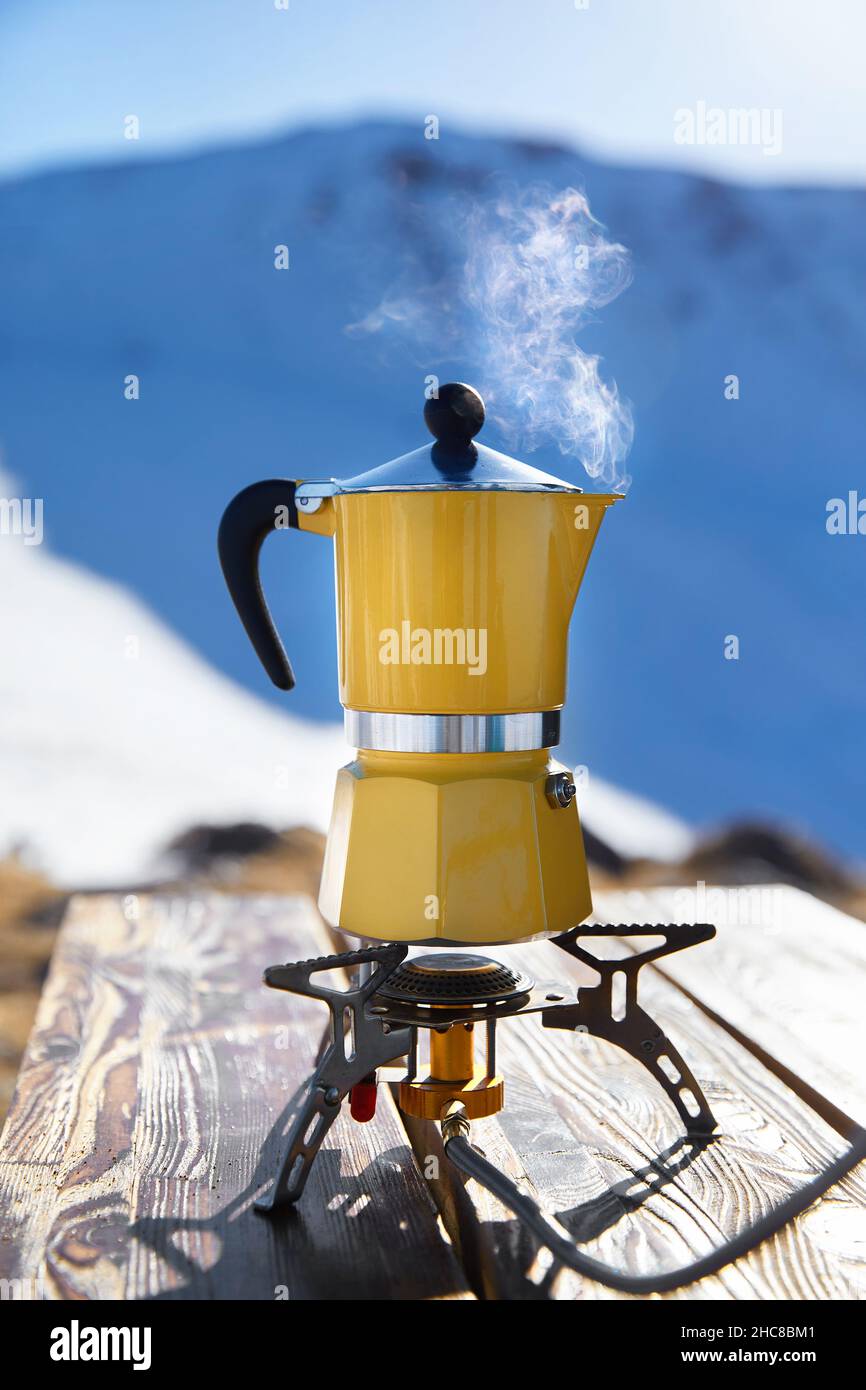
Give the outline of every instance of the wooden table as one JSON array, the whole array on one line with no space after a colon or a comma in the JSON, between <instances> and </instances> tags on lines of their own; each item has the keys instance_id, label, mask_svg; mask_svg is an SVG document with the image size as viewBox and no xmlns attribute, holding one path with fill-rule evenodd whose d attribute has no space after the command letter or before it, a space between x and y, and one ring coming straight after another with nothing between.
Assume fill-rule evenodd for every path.
<instances>
[{"instance_id":1,"label":"wooden table","mask_svg":"<svg viewBox=\"0 0 866 1390\"><path fill-rule=\"evenodd\" d=\"M357 1125L344 1112L329 1134L299 1207L271 1221L252 1211L252 1202L274 1170L277 1153L265 1142L279 1113L290 1113L311 1070L326 1013L319 1003L262 989L263 965L329 953L335 945L306 898L232 898L216 894L205 898L77 897L66 915L0 1147L0 1278L19 1281L18 1294L54 1298L420 1299L425 1298L609 1299L623 1297L559 1267L492 1197L473 1183L464 1186L440 1152L437 1126L403 1120L383 1086L374 1123ZM866 1114L862 1061L866 926L792 889L775 887L744 901L741 890L716 890L705 916L720 923L716 941L643 969L640 1000L671 1036L709 1096L722 1136L707 1148L683 1146L678 1117L647 1074L627 1056L589 1036L544 1029L537 1016L504 1021L498 1029L499 1064L506 1077L506 1109L473 1127L473 1139L569 1228L595 1257L638 1273L681 1264L707 1251L815 1177L848 1148ZM837 1182L784 1232L718 1275L667 1296L691 1299L861 1298L866 1295L866 1164ZM674 889L596 896L597 920L671 922L685 915ZM545 941L500 952L535 975L590 983L591 973Z\"/></svg>"}]
</instances>

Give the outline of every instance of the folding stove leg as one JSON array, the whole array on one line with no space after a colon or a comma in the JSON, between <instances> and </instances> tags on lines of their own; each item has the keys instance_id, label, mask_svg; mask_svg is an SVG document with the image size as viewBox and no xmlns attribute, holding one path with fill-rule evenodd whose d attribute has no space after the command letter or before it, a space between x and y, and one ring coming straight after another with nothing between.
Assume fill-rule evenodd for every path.
<instances>
[{"instance_id":1,"label":"folding stove leg","mask_svg":"<svg viewBox=\"0 0 866 1390\"><path fill-rule=\"evenodd\" d=\"M406 956L408 947L396 944L267 968L263 979L269 987L323 1000L330 1008L330 1039L326 1039L305 1099L287 1136L279 1170L272 1187L255 1205L262 1212L298 1201L321 1143L339 1113L342 1100L351 1089L380 1067L411 1051L413 1029L391 1029L378 1018L366 1013L365 1004ZM323 971L370 965L357 987L341 990L313 982L313 977Z\"/></svg>"},{"instance_id":2,"label":"folding stove leg","mask_svg":"<svg viewBox=\"0 0 866 1390\"><path fill-rule=\"evenodd\" d=\"M716 930L711 924L648 924L579 926L552 940L556 945L600 974L599 984L578 989L578 1003L542 1011L542 1022L546 1027L582 1030L618 1045L646 1067L673 1102L690 1138L709 1137L717 1124L699 1084L673 1044L637 1001L637 976L643 965L660 957L713 938ZM665 943L636 954L613 960L598 959L578 944L579 939L612 936L662 936ZM624 995L620 1001L613 1000L616 976L624 977ZM685 1101L693 1097L691 1110Z\"/></svg>"}]
</instances>

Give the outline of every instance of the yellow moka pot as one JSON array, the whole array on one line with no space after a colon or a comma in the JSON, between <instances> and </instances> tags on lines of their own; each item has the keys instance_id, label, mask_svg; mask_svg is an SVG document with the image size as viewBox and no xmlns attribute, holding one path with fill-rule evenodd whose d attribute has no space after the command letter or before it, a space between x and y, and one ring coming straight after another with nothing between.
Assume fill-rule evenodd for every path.
<instances>
[{"instance_id":1,"label":"yellow moka pot","mask_svg":"<svg viewBox=\"0 0 866 1390\"><path fill-rule=\"evenodd\" d=\"M549 755L557 743L566 689L567 633L572 608L604 513L618 494L589 494L473 441L484 420L484 404L472 387L451 383L425 404L424 416L435 442L348 480L270 480L245 488L227 508L219 532L220 559L231 596L254 647L274 683L287 691L295 684L292 670L268 612L257 573L260 546L270 531L290 527L335 539L340 691L349 743L358 749L356 759L339 772L318 905L329 924L357 937L440 945L502 943L569 929L592 911L589 883L571 775Z\"/></svg>"}]
</instances>

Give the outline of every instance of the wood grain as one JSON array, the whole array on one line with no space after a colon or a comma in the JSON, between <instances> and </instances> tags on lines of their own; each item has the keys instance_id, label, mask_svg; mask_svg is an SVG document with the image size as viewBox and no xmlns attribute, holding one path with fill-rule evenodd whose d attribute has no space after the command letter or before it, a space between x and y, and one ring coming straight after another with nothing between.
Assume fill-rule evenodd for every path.
<instances>
[{"instance_id":1,"label":"wood grain","mask_svg":"<svg viewBox=\"0 0 866 1390\"><path fill-rule=\"evenodd\" d=\"M202 900L141 898L123 913L117 899L76 899L64 925L0 1148L0 1277L28 1280L51 1298L409 1298L466 1296L466 1281L441 1229L387 1090L383 1090L375 1124L360 1126L341 1116L328 1137L299 1209L272 1222L252 1212L252 1199L276 1167L276 1152L261 1148L280 1110L289 1109L310 1072L327 1014L321 1005L264 990L259 983L263 964L321 954L330 947L311 905L303 900L212 898Z\"/></svg>"},{"instance_id":2,"label":"wood grain","mask_svg":"<svg viewBox=\"0 0 866 1390\"><path fill-rule=\"evenodd\" d=\"M361 1127L343 1115L331 1130L299 1207L272 1222L252 1212L252 1200L276 1168L277 1152L267 1139L277 1114L289 1115L310 1072L326 1014L321 1004L261 989L262 965L325 953L334 947L307 899L206 898L77 898L66 917L0 1149L0 1277L36 1281L33 1290L53 1298L371 1298L480 1297L530 1300L622 1297L555 1265L504 1207L475 1184L462 1182L443 1156L437 1126L402 1120L384 1086L375 1123ZM683 1144L677 1115L646 1071L620 1051L589 1036L544 1029L538 1015L500 1023L498 1062L506 1077L506 1110L472 1127L475 1141L565 1224L596 1258L637 1273L680 1265L718 1245L819 1174L847 1147L845 1137L807 1104L799 1080L857 1114L863 1089L857 1071L864 928L791 890L781 890L782 942L774 922L725 923L717 940L641 972L641 999L690 1063L720 1121L720 1137L706 1148ZM667 1297L695 1299L866 1298L866 1179L862 1167L837 1184L780 1235L718 1275ZM536 977L592 983L592 972L547 942L491 951ZM672 920L690 916L670 889L641 896L598 895L599 920Z\"/></svg>"}]
</instances>

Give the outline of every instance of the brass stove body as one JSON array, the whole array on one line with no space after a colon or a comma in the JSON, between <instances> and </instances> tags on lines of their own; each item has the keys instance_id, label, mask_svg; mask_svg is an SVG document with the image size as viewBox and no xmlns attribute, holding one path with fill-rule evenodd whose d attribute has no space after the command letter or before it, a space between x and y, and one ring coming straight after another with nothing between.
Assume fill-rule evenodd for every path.
<instances>
[{"instance_id":1,"label":"brass stove body","mask_svg":"<svg viewBox=\"0 0 866 1390\"><path fill-rule=\"evenodd\" d=\"M416 1051L406 1077L398 1083L397 1101L402 1112L420 1119L439 1120L449 1102L460 1099L470 1120L494 1115L504 1105L504 1082L496 1067L495 1037L496 1020L484 1016L487 1005L525 997L534 982L496 961L476 955L440 952L413 958L401 964L380 991L378 1009L386 1009L390 1000L430 1009L427 1065L420 1064ZM437 1015L452 1017L455 1009L465 1012L462 1020L436 1026ZM478 1040L484 1034L483 1061L478 1055Z\"/></svg>"}]
</instances>

